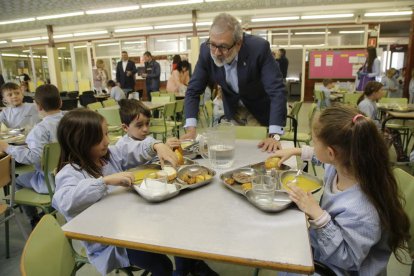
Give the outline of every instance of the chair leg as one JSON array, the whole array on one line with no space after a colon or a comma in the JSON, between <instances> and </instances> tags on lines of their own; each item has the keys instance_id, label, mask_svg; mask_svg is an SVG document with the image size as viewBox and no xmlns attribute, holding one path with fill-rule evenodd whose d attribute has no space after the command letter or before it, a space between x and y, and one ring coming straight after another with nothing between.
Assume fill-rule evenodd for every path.
<instances>
[{"instance_id":1,"label":"chair leg","mask_svg":"<svg viewBox=\"0 0 414 276\"><path fill-rule=\"evenodd\" d=\"M6 254L6 259L8 259L10 258L10 254L9 239L9 220L6 220L5 223L5 238ZM5 217L9 216L9 211L6 211L5 215L7 216Z\"/></svg>"},{"instance_id":2,"label":"chair leg","mask_svg":"<svg viewBox=\"0 0 414 276\"><path fill-rule=\"evenodd\" d=\"M258 276L260 271L260 269L259 268L255 268L253 275L254 276Z\"/></svg>"},{"instance_id":3,"label":"chair leg","mask_svg":"<svg viewBox=\"0 0 414 276\"><path fill-rule=\"evenodd\" d=\"M14 214L14 217L19 228L25 240L27 240L28 236L28 235L24 229L21 223L19 218L15 215L17 214Z\"/></svg>"}]
</instances>

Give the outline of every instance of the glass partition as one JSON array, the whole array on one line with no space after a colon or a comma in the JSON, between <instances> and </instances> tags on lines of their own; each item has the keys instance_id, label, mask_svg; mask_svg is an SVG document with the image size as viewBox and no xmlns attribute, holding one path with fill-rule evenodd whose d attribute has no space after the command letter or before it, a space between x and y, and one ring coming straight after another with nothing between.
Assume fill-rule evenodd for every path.
<instances>
[{"instance_id":1,"label":"glass partition","mask_svg":"<svg viewBox=\"0 0 414 276\"><path fill-rule=\"evenodd\" d=\"M75 44L74 47L76 62L77 75L78 79L79 87L79 92L82 93L80 92L91 90L91 84L89 68L88 62L87 47L86 43L82 43L78 44Z\"/></svg>"},{"instance_id":2,"label":"glass partition","mask_svg":"<svg viewBox=\"0 0 414 276\"><path fill-rule=\"evenodd\" d=\"M328 46L341 46L366 45L365 40L365 29L364 25L359 27L328 27Z\"/></svg>"},{"instance_id":3,"label":"glass partition","mask_svg":"<svg viewBox=\"0 0 414 276\"><path fill-rule=\"evenodd\" d=\"M61 75L61 79L62 91L72 91L76 90L76 85L75 87L72 65L72 61L71 57L69 44L61 44L57 46L59 67Z\"/></svg>"}]
</instances>

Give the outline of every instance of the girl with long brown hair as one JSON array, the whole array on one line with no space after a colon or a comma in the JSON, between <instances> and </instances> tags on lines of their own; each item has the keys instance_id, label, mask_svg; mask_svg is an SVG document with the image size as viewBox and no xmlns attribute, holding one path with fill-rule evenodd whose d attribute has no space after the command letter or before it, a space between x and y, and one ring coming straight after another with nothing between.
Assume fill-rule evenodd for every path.
<instances>
[{"instance_id":1,"label":"girl with long brown hair","mask_svg":"<svg viewBox=\"0 0 414 276\"><path fill-rule=\"evenodd\" d=\"M301 155L302 159L311 159L314 153L318 159L325 164L324 193L319 204L310 193L305 192L296 186L291 185L289 193L290 197L296 204L309 218L311 243L313 250L314 258L330 267L338 275L381 275L385 272L389 258L393 251L400 260L399 249L406 249L405 241L410 238L409 231L410 225L409 220L402 207L402 199L390 166L387 147L377 128L372 120L359 113L356 109L344 106L327 107L313 123L312 132L314 148L307 147L281 150L276 152L276 156L282 157L280 163L293 155Z\"/></svg>"}]
</instances>

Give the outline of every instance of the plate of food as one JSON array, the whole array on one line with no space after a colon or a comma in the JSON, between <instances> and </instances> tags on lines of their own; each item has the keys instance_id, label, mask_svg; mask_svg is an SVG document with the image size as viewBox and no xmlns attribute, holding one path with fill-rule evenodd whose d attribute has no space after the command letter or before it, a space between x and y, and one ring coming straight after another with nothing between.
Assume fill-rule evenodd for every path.
<instances>
[{"instance_id":1,"label":"plate of food","mask_svg":"<svg viewBox=\"0 0 414 276\"><path fill-rule=\"evenodd\" d=\"M178 171L177 178L177 182L185 186L185 188L193 189L210 183L215 175L215 171L209 168L200 165L196 165L182 166Z\"/></svg>"},{"instance_id":2,"label":"plate of food","mask_svg":"<svg viewBox=\"0 0 414 276\"><path fill-rule=\"evenodd\" d=\"M281 189L284 190L290 189L287 186L288 183L294 181L295 185L297 186L306 192L310 192L314 193L318 191L322 188L323 184L323 181L317 177L313 175L303 172L297 176L297 170L290 170L281 173L280 177ZM294 180L295 178L296 176L296 180Z\"/></svg>"}]
</instances>

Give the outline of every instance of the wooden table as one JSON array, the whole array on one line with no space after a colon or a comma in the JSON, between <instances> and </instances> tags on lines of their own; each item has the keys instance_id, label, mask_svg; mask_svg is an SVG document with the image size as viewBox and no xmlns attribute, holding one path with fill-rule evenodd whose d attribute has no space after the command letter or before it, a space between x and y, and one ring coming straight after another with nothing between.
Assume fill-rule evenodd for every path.
<instances>
[{"instance_id":1,"label":"wooden table","mask_svg":"<svg viewBox=\"0 0 414 276\"><path fill-rule=\"evenodd\" d=\"M194 190L184 191L174 198L157 204L148 203L133 190L118 188L63 226L63 230L68 238L101 243L141 250L202 259L214 260L248 266L310 274L314 269L305 215L294 206L279 213L266 213L256 208L240 195L229 190L219 180L219 175L225 171L218 171L212 183ZM269 156L256 148L257 141L248 141L238 140L236 144L236 161L232 169L263 160ZM296 168L296 159L292 158L286 163L292 167ZM282 145L286 147L294 145L289 141L282 141ZM203 164L207 164L207 160L198 160Z\"/></svg>"}]
</instances>

